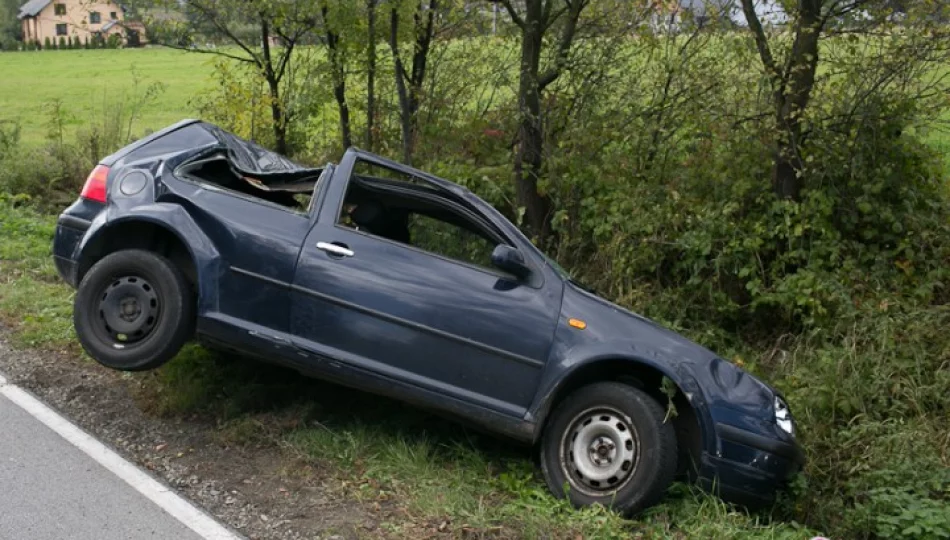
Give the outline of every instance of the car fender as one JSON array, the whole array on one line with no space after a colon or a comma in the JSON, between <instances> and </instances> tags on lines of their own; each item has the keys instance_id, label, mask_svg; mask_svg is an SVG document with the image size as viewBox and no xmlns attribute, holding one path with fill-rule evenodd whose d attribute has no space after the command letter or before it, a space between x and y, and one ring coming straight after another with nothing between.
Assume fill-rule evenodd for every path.
<instances>
[{"instance_id":1,"label":"car fender","mask_svg":"<svg viewBox=\"0 0 950 540\"><path fill-rule=\"evenodd\" d=\"M218 303L218 292L217 281L222 271L221 256L213 243L180 204L155 203L131 208L115 215L114 207L100 214L93 220L87 233L77 248L77 255L100 236L129 222L145 222L161 227L177 237L188 251L194 264L197 275L198 314L216 310Z\"/></svg>"},{"instance_id":2,"label":"car fender","mask_svg":"<svg viewBox=\"0 0 950 540\"><path fill-rule=\"evenodd\" d=\"M673 382L685 396L696 413L705 447L709 450L715 446L715 439L713 425L707 402L700 386L682 360L673 357L661 351L633 341L618 340L614 341L583 344L565 351L552 350L552 356L543 374L539 389L533 404L529 409L529 420L534 422L537 426L535 438L539 437L547 416L552 412L555 398L576 373L595 364L607 362L629 362L631 366L643 366L658 371Z\"/></svg>"}]
</instances>

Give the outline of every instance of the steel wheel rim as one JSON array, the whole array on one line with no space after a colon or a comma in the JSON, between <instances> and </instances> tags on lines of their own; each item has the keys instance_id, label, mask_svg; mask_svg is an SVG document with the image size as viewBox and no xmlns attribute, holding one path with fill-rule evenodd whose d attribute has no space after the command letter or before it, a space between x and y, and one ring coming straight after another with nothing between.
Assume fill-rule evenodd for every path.
<instances>
[{"instance_id":1,"label":"steel wheel rim","mask_svg":"<svg viewBox=\"0 0 950 540\"><path fill-rule=\"evenodd\" d=\"M591 496L601 496L618 491L629 482L638 466L640 455L640 446L637 433L628 416L610 407L596 407L576 415L562 437L560 448L561 465L572 487Z\"/></svg>"},{"instance_id":2,"label":"steel wheel rim","mask_svg":"<svg viewBox=\"0 0 950 540\"><path fill-rule=\"evenodd\" d=\"M94 307L98 333L117 348L134 345L148 338L153 333L161 314L161 304L157 290L148 280L140 276L129 275L114 278L100 290Z\"/></svg>"}]
</instances>

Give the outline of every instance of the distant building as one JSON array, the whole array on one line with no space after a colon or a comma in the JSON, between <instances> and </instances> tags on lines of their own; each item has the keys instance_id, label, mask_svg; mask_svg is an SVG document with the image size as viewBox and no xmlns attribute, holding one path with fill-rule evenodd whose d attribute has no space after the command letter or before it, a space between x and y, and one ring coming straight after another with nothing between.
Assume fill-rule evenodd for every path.
<instances>
[{"instance_id":1,"label":"distant building","mask_svg":"<svg viewBox=\"0 0 950 540\"><path fill-rule=\"evenodd\" d=\"M140 22L125 21L125 15L122 7L108 0L31 0L20 7L18 18L21 22L23 41L28 42L44 43L46 39L57 44L61 38L70 40L77 36L83 42L99 37L106 39L113 35L118 35L124 44L136 47L144 42L144 29Z\"/></svg>"}]
</instances>

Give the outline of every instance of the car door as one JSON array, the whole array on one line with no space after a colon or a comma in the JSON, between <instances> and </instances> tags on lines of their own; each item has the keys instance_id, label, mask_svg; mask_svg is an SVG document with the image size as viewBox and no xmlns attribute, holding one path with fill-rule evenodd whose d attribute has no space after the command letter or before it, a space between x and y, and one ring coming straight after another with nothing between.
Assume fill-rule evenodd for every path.
<instances>
[{"instance_id":1,"label":"car door","mask_svg":"<svg viewBox=\"0 0 950 540\"><path fill-rule=\"evenodd\" d=\"M227 189L189 173L179 172L181 177L175 179L175 196L178 203L187 208L193 219L214 244L221 255L224 265L217 279L218 305L211 307L211 316L235 325L260 327L274 330L278 333L286 333L289 329L290 288L300 247L312 225L311 217L301 209L295 210L242 193ZM191 166L196 169L201 163L197 162Z\"/></svg>"},{"instance_id":2,"label":"car door","mask_svg":"<svg viewBox=\"0 0 950 540\"><path fill-rule=\"evenodd\" d=\"M411 385L514 416L523 416L536 391L539 376L548 354L559 310L562 283L555 279L543 279L541 264L535 279L524 282L502 272L344 225L338 218L348 201L341 201L348 191L349 173L358 168L357 159L341 166L342 181L335 179L326 203L302 248L295 275L291 327L302 348ZM404 168L392 173L413 176L413 170Z\"/></svg>"}]
</instances>

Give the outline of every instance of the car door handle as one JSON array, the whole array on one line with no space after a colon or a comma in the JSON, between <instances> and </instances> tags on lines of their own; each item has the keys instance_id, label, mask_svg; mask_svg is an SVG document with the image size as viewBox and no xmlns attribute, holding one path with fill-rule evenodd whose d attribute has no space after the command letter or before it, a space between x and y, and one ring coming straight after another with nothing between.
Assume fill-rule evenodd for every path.
<instances>
[{"instance_id":1,"label":"car door handle","mask_svg":"<svg viewBox=\"0 0 950 540\"><path fill-rule=\"evenodd\" d=\"M335 256L344 257L352 257L355 253L346 246L333 243L321 242L316 243L317 248Z\"/></svg>"}]
</instances>

